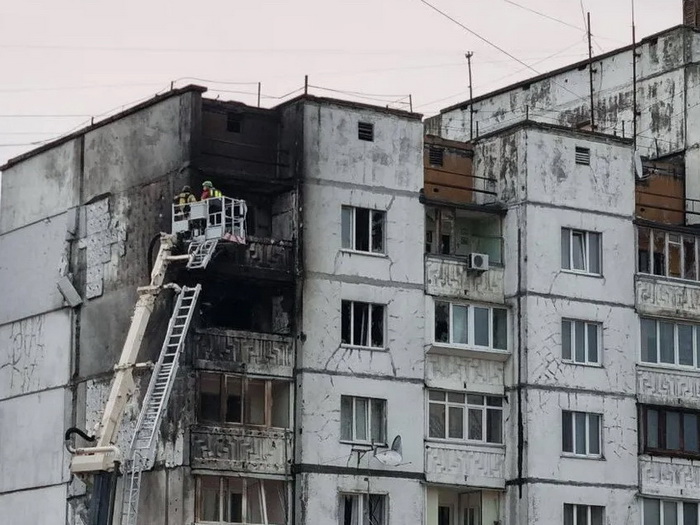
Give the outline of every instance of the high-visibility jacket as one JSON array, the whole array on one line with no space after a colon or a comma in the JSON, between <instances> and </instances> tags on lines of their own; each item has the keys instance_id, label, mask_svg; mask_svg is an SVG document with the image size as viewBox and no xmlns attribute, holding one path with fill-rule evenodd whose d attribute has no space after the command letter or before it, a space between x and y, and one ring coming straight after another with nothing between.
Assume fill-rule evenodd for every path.
<instances>
[{"instance_id":1,"label":"high-visibility jacket","mask_svg":"<svg viewBox=\"0 0 700 525\"><path fill-rule=\"evenodd\" d=\"M209 198L222 197L222 192L217 189L212 187L207 189L203 191L201 196L201 200L204 200Z\"/></svg>"},{"instance_id":2,"label":"high-visibility jacket","mask_svg":"<svg viewBox=\"0 0 700 525\"><path fill-rule=\"evenodd\" d=\"M176 204L181 205L196 202L196 197L192 193L188 192L182 192L174 198Z\"/></svg>"}]
</instances>

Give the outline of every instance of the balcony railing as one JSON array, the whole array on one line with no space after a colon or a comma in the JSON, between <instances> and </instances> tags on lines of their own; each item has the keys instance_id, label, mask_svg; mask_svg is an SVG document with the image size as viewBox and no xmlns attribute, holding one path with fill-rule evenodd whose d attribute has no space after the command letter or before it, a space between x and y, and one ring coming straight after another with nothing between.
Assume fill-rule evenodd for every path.
<instances>
[{"instance_id":1,"label":"balcony railing","mask_svg":"<svg viewBox=\"0 0 700 525\"><path fill-rule=\"evenodd\" d=\"M251 373L261 373L286 376L291 377L294 365L294 342L292 337L279 335L243 331L215 329L197 331L197 351L196 355L197 365L203 368L232 368L225 365L236 365Z\"/></svg>"},{"instance_id":2,"label":"balcony railing","mask_svg":"<svg viewBox=\"0 0 700 525\"><path fill-rule=\"evenodd\" d=\"M473 445L441 444L443 443L425 442L425 476L427 482L441 483L453 485L469 485L482 487L505 488L505 450L502 448Z\"/></svg>"},{"instance_id":3,"label":"balcony railing","mask_svg":"<svg viewBox=\"0 0 700 525\"><path fill-rule=\"evenodd\" d=\"M691 495L700 493L700 462L686 459L639 456L640 490L642 495L682 498L695 497Z\"/></svg>"},{"instance_id":4,"label":"balcony railing","mask_svg":"<svg viewBox=\"0 0 700 525\"><path fill-rule=\"evenodd\" d=\"M249 236L245 246L236 245L231 247L227 264L234 266L241 272L251 271L266 272L272 276L274 275L292 277L294 267L294 241L279 240Z\"/></svg>"},{"instance_id":5,"label":"balcony railing","mask_svg":"<svg viewBox=\"0 0 700 525\"><path fill-rule=\"evenodd\" d=\"M466 257L457 257L429 254L425 255L425 280L426 292L430 295L446 297L468 298L472 300L498 304L504 304L504 267L495 266L484 272L474 272L468 270Z\"/></svg>"},{"instance_id":6,"label":"balcony railing","mask_svg":"<svg viewBox=\"0 0 700 525\"><path fill-rule=\"evenodd\" d=\"M291 447L292 431L287 429L281 429L241 427L199 427L191 431L191 463L193 468L202 468L231 471L267 474L289 474L291 461Z\"/></svg>"}]
</instances>

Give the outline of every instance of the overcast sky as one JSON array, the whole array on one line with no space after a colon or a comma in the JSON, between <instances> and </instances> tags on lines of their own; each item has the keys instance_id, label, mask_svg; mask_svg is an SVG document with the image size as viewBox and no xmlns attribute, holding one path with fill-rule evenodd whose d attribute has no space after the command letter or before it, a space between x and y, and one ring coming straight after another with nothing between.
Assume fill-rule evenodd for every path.
<instances>
[{"instance_id":1,"label":"overcast sky","mask_svg":"<svg viewBox=\"0 0 700 525\"><path fill-rule=\"evenodd\" d=\"M89 118L147 98L171 84L202 83L210 88L208 95L256 104L257 82L262 82L263 106L275 105L277 97L303 86L304 75L308 73L311 85L363 94L361 100L372 103L377 99L401 108L411 93L414 110L429 115L468 97L465 51L473 51L474 92L479 95L536 74L417 0L288 0L284 1L190 0L124 0L113 2L78 0L0 1L0 163L36 146L26 144L48 139L89 122ZM541 73L587 57L583 12L591 11L596 54L631 43L631 0L426 0L472 30ZM681 0L635 0L637 31L639 38L682 23ZM311 93L350 98L354 96L312 88Z\"/></svg>"}]
</instances>

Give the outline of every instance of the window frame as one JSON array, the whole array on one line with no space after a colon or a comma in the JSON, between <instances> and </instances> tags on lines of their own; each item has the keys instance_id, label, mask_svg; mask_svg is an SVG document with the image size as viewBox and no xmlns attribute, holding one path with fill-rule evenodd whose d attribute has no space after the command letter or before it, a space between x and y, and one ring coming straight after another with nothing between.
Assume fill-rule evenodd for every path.
<instances>
[{"instance_id":1,"label":"window frame","mask_svg":"<svg viewBox=\"0 0 700 525\"><path fill-rule=\"evenodd\" d=\"M668 230L639 225L636 228L635 241L636 245L636 269L637 273L658 278L664 278L695 282L700 281L700 237L691 233ZM680 276L670 275L671 253L671 245L678 246L678 252ZM657 273L656 242L657 237L661 237L663 241L663 253L658 254L660 256L659 263L662 259L663 272ZM693 241L692 258L692 269L689 273L686 241ZM647 251L640 250L642 244L640 240L644 233L648 234ZM642 253L646 256L647 271L642 270ZM677 241L671 240L671 236L677 236Z\"/></svg>"},{"instance_id":2,"label":"window frame","mask_svg":"<svg viewBox=\"0 0 700 525\"><path fill-rule=\"evenodd\" d=\"M494 446L504 446L505 437L504 433L505 397L483 393L432 389L426 389L426 431L426 439L431 441ZM440 437L431 435L431 425L430 410L431 404L444 406L444 437ZM450 437L450 408L459 408L462 412L462 438ZM481 439L472 439L469 435L469 420L470 412L481 411ZM490 413L499 413L499 425L500 433L498 441L488 441ZM464 396L464 402L450 401L450 393ZM470 397L478 396L483 398L482 405L470 401ZM431 393L444 394L444 400L431 399ZM488 404L494 400L498 400L500 405Z\"/></svg>"},{"instance_id":3,"label":"window frame","mask_svg":"<svg viewBox=\"0 0 700 525\"><path fill-rule=\"evenodd\" d=\"M646 501L657 501L659 504L659 520L654 525L663 525L667 523L667 518L665 515L667 504L675 505L676 524L670 524L673 525L683 525L685 516L684 517L686 506L695 506L696 510L696 515L699 519L698 522L700 522L700 504L696 501L687 501L661 498L657 497L644 496L640 498L640 515L641 523L648 523L645 515L646 511Z\"/></svg>"},{"instance_id":4,"label":"window frame","mask_svg":"<svg viewBox=\"0 0 700 525\"><path fill-rule=\"evenodd\" d=\"M343 251L376 256L387 256L387 251L386 246L387 236L386 232L387 226L387 214L386 210L347 205L341 205L341 250ZM368 211L368 250L358 248L357 215L357 210ZM381 214L381 250L374 250L375 238L373 231L374 218L375 214ZM349 246L346 245L344 222L346 209L350 211L350 233Z\"/></svg>"},{"instance_id":5,"label":"window frame","mask_svg":"<svg viewBox=\"0 0 700 525\"><path fill-rule=\"evenodd\" d=\"M641 422L640 437L640 449L642 454L653 456L684 458L694 460L700 459L700 446L697 451L688 450L684 450L686 434L685 430L686 420L685 415L692 415L696 417L695 426L695 438L699 445L700 445L700 411L685 408L656 405L644 404L639 406L639 421ZM668 413L674 413L679 415L678 449L671 449L666 447L666 425ZM657 424L656 435L657 447L650 447L648 444L649 428L649 411L657 411Z\"/></svg>"},{"instance_id":6,"label":"window frame","mask_svg":"<svg viewBox=\"0 0 700 525\"><path fill-rule=\"evenodd\" d=\"M357 521L358 525L389 525L389 497L387 493L348 492L342 491L338 493L339 519L339 525L345 525L344 514L344 504L346 498L352 498L359 501L359 506ZM369 505L369 499L372 497L381 498L382 502L382 517L380 522L371 523L369 516L365 520L365 510Z\"/></svg>"},{"instance_id":7,"label":"window frame","mask_svg":"<svg viewBox=\"0 0 700 525\"><path fill-rule=\"evenodd\" d=\"M566 457L570 457L594 459L604 459L603 442L603 414L592 412L586 412L571 410L562 410L561 424L562 448L562 456ZM576 437L577 433L576 425L577 421L576 414L585 414L585 420L584 434L585 438L585 453L576 453L577 445ZM593 416L598 419L598 453L590 453L590 421ZM565 414L571 414L571 433L570 440L572 451L565 450L564 444L565 438Z\"/></svg>"},{"instance_id":8,"label":"window frame","mask_svg":"<svg viewBox=\"0 0 700 525\"><path fill-rule=\"evenodd\" d=\"M283 428L288 430L292 428L292 382L287 380L252 377L245 375L225 373L219 373L211 371L203 371L198 374L197 383L197 404L195 416L197 424L205 426L209 425L266 428ZM202 419L202 384L205 376L219 377L219 420ZM246 403L249 391L250 382L263 382L265 391L264 398L264 424L259 424L247 422ZM286 409L287 415L287 427L273 426L273 383L285 384L287 388L288 405ZM229 379L241 381L241 392L240 421L227 421L226 416Z\"/></svg>"},{"instance_id":9,"label":"window frame","mask_svg":"<svg viewBox=\"0 0 700 525\"><path fill-rule=\"evenodd\" d=\"M387 424L388 416L387 412L388 402L386 399L342 394L340 401L340 442L347 444L376 445L383 446L387 444ZM365 425L367 436L371 439L367 440L357 438L357 401L366 401L367 405ZM372 425L375 402L381 402L382 410L381 418L382 426L380 430L380 434L383 440L377 441L373 441L372 437L373 429ZM349 439L343 435L344 422L343 399L350 399L352 404L352 411L350 423L351 435Z\"/></svg>"},{"instance_id":10,"label":"window frame","mask_svg":"<svg viewBox=\"0 0 700 525\"><path fill-rule=\"evenodd\" d=\"M215 475L195 475L195 516L194 523L211 524L227 524L258 525L258 521L248 521L248 511L249 483L258 484L260 501L262 501L262 491L266 492L264 501L268 502L273 492L266 486L264 482L282 483L285 499L289 500L289 493L290 487L289 482L283 480L248 477L235 477ZM202 491L205 478L218 480L218 520L203 520L203 501ZM229 486L230 481L241 482L241 521L227 520L230 509L228 498L229 494L236 493ZM288 514L286 509L282 508L283 513Z\"/></svg>"},{"instance_id":11,"label":"window frame","mask_svg":"<svg viewBox=\"0 0 700 525\"><path fill-rule=\"evenodd\" d=\"M567 260L561 260L561 271L593 276L603 276L603 235L601 232L585 230L569 227L561 227L561 255L564 256L565 252L563 244L563 240L566 232L568 232L568 249ZM574 268L574 244L573 240L575 235L583 235L583 269ZM598 245L598 265L599 271L596 272L591 270L591 236L596 236Z\"/></svg>"},{"instance_id":12,"label":"window frame","mask_svg":"<svg viewBox=\"0 0 700 525\"><path fill-rule=\"evenodd\" d=\"M563 524L568 525L605 525L605 506L599 505L578 504L570 503L564 503L563 509ZM586 515L584 523L579 523L578 514L578 510L581 508L585 508L585 513ZM601 515L600 513L601 520L598 522L593 522L593 509L601 509ZM567 521L567 510L571 508L571 519Z\"/></svg>"},{"instance_id":13,"label":"window frame","mask_svg":"<svg viewBox=\"0 0 700 525\"><path fill-rule=\"evenodd\" d=\"M384 304L342 299L341 304L340 320L341 326L340 334L341 346L347 347L368 349L375 350L385 350L387 347L387 315L388 305ZM355 342L355 328L354 324L355 318L355 304L368 305L368 328L366 332L366 342L369 344L359 344ZM382 344L378 346L372 345L372 322L375 310L380 306L382 310ZM349 338L349 342L343 341L343 328L345 325L344 319L345 311L345 304L349 304L350 318L348 321L350 329Z\"/></svg>"},{"instance_id":14,"label":"window frame","mask_svg":"<svg viewBox=\"0 0 700 525\"><path fill-rule=\"evenodd\" d=\"M602 356L603 346L603 324L600 322L573 318L563 317L561 320L561 331L562 361L568 363L585 366L594 366L601 367L603 362ZM576 337L578 323L583 323L584 339L584 361L577 360ZM594 361L590 360L591 347L590 349L589 327L596 327L597 360ZM565 336L564 323L570 323L569 333L570 335L569 347L570 357L565 357L565 351L564 346Z\"/></svg>"},{"instance_id":15,"label":"window frame","mask_svg":"<svg viewBox=\"0 0 700 525\"><path fill-rule=\"evenodd\" d=\"M639 318L639 340L640 344L638 357L639 363L648 366L653 366L694 371L700 370L700 324L687 321L681 321L673 319L641 316ZM681 364L680 360L681 354L681 348L679 336L679 327L689 327L692 331L692 350L693 364ZM662 346L661 327L661 323L673 325L673 363L662 361L663 350ZM644 322L654 322L654 336L656 349L655 354L655 361L651 361L645 360L645 348L646 342L644 336Z\"/></svg>"},{"instance_id":16,"label":"window frame","mask_svg":"<svg viewBox=\"0 0 700 525\"><path fill-rule=\"evenodd\" d=\"M434 299L433 304L432 342L434 346L443 347L450 347L500 353L508 353L510 349L510 321L509 310L505 307L486 304L482 303L453 301L445 299ZM475 309L488 309L488 345L480 345L475 342L476 336ZM467 307L466 343L455 342L454 328L454 307ZM448 341L437 341L437 314L438 305L444 305L448 305ZM505 314L505 348L499 348L495 346L494 319L494 313L497 309Z\"/></svg>"}]
</instances>

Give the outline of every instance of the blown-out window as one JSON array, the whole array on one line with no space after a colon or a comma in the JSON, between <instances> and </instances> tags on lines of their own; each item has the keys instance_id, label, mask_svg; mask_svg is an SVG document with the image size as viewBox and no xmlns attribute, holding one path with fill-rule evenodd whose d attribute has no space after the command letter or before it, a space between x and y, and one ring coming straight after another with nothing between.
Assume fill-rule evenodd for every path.
<instances>
[{"instance_id":1,"label":"blown-out window","mask_svg":"<svg viewBox=\"0 0 700 525\"><path fill-rule=\"evenodd\" d=\"M341 340L343 344L354 346L358 346L372 348L384 348L384 339L385 305L344 300L341 304Z\"/></svg>"},{"instance_id":2,"label":"blown-out window","mask_svg":"<svg viewBox=\"0 0 700 525\"><path fill-rule=\"evenodd\" d=\"M385 525L388 523L387 516L387 507L386 496L381 494L340 494L340 525Z\"/></svg>"},{"instance_id":3,"label":"blown-out window","mask_svg":"<svg viewBox=\"0 0 700 525\"><path fill-rule=\"evenodd\" d=\"M343 206L341 212L342 248L350 250L375 253L385 253L384 246L384 241L385 211L372 209Z\"/></svg>"},{"instance_id":4,"label":"blown-out window","mask_svg":"<svg viewBox=\"0 0 700 525\"><path fill-rule=\"evenodd\" d=\"M286 525L288 521L287 511L288 505L287 487L284 481L268 479L209 476L197 476L196 481L197 486L195 519L199 523L219 523L256 524L267 523L271 525Z\"/></svg>"}]
</instances>

